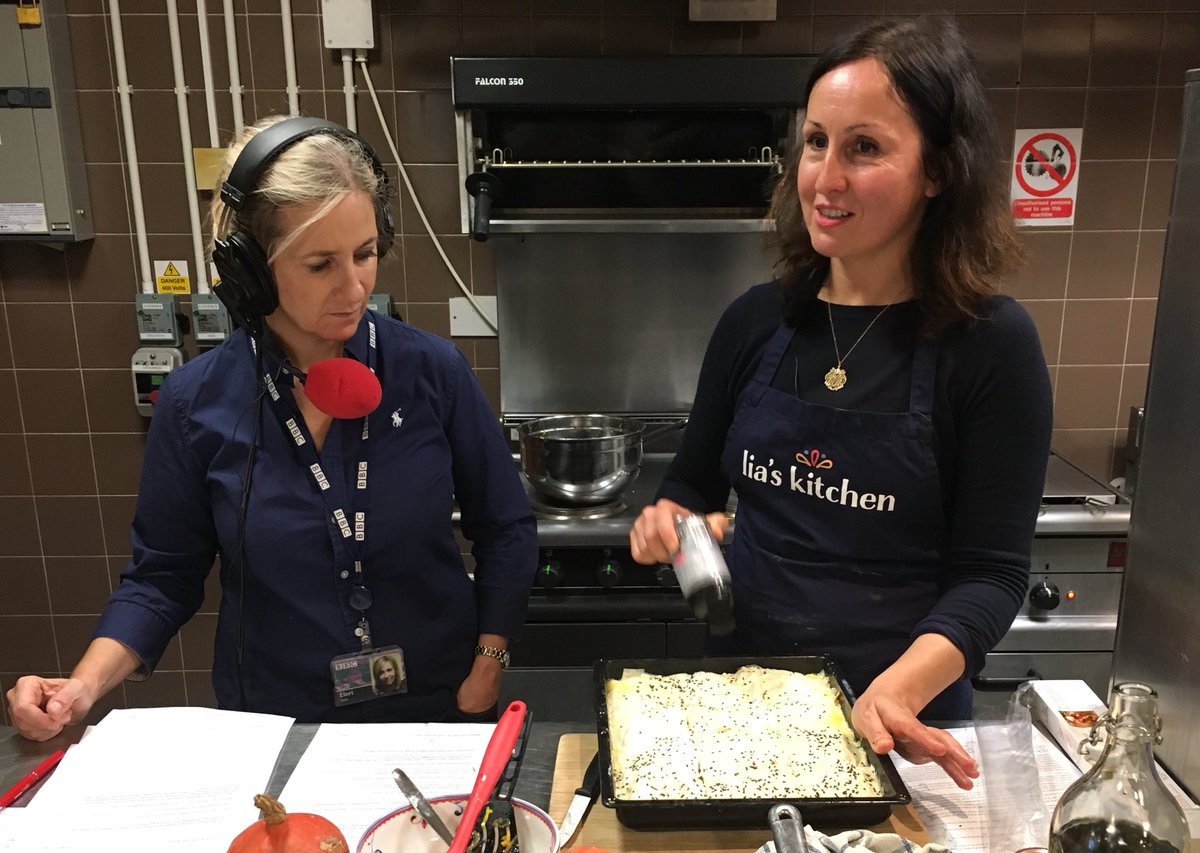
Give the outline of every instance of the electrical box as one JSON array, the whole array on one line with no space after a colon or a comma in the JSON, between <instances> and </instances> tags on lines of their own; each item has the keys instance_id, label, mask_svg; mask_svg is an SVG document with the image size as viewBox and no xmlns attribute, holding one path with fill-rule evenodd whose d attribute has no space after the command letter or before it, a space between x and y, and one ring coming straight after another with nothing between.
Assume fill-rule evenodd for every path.
<instances>
[{"instance_id":1,"label":"electrical box","mask_svg":"<svg viewBox=\"0 0 1200 853\"><path fill-rule=\"evenodd\" d=\"M367 306L369 310L386 317L394 317L393 310L393 301L390 294L375 292L367 299Z\"/></svg>"},{"instance_id":2,"label":"electrical box","mask_svg":"<svg viewBox=\"0 0 1200 853\"><path fill-rule=\"evenodd\" d=\"M143 343L176 348L181 342L181 334L176 310L176 297L172 294L137 294L136 301L139 339Z\"/></svg>"},{"instance_id":3,"label":"electrical box","mask_svg":"<svg viewBox=\"0 0 1200 853\"><path fill-rule=\"evenodd\" d=\"M26 16L28 23L20 23L12 5L0 4L0 241L71 242L93 238L94 231L86 180L64 0L42 0L39 16Z\"/></svg>"},{"instance_id":4,"label":"electrical box","mask_svg":"<svg viewBox=\"0 0 1200 853\"><path fill-rule=\"evenodd\" d=\"M321 0L321 12L325 47L331 49L368 49L374 47L372 11L371 0Z\"/></svg>"},{"instance_id":5,"label":"electrical box","mask_svg":"<svg viewBox=\"0 0 1200 853\"><path fill-rule=\"evenodd\" d=\"M157 402L159 391L169 372L183 364L184 358L181 349L166 347L142 347L135 351L131 365L135 405L139 414L148 417L152 416Z\"/></svg>"},{"instance_id":6,"label":"electrical box","mask_svg":"<svg viewBox=\"0 0 1200 853\"><path fill-rule=\"evenodd\" d=\"M211 293L192 295L192 312L194 320L195 338L200 346L214 346L225 340L232 330L232 323L227 310L218 297Z\"/></svg>"}]
</instances>

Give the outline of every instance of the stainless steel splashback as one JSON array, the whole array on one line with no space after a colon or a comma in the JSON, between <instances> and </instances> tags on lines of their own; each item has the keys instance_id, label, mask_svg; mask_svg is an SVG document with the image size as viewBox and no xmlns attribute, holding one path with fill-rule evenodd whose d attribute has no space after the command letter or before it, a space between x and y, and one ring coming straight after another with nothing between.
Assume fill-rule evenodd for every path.
<instances>
[{"instance_id":1,"label":"stainless steel splashback","mask_svg":"<svg viewBox=\"0 0 1200 853\"><path fill-rule=\"evenodd\" d=\"M771 233L663 234L562 234L494 237L500 333L501 409L505 418L572 412L647 414L677 414L689 412L704 351L716 321L732 299L752 285L769 280L776 255Z\"/></svg>"}]
</instances>

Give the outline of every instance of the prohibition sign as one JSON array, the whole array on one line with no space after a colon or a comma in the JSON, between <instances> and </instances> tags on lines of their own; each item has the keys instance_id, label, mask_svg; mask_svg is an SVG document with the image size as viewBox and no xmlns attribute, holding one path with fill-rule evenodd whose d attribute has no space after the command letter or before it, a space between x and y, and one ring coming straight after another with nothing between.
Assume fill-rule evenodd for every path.
<instances>
[{"instance_id":1,"label":"prohibition sign","mask_svg":"<svg viewBox=\"0 0 1200 853\"><path fill-rule=\"evenodd\" d=\"M1077 155L1074 147L1066 138L1059 134L1046 132L1036 135L1027 141L1017 153L1015 168L1016 180L1023 190L1036 197L1049 197L1064 191L1074 177L1077 167ZM1041 141L1049 141L1060 145L1068 158L1069 166L1066 175L1061 175L1036 146ZM1047 189L1033 187L1028 181L1025 174L1025 165L1027 157L1043 166L1044 174L1056 185Z\"/></svg>"}]
</instances>

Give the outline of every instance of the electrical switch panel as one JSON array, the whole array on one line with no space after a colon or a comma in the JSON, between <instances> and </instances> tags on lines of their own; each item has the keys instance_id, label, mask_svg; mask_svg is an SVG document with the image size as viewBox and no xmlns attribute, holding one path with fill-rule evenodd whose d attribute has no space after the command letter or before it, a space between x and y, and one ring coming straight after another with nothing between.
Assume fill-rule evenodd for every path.
<instances>
[{"instance_id":1,"label":"electrical switch panel","mask_svg":"<svg viewBox=\"0 0 1200 853\"><path fill-rule=\"evenodd\" d=\"M232 329L231 319L225 307L217 297L210 293L205 294L197 293L192 296L192 312L194 320L195 336L198 344L203 347L214 346L225 340L229 335Z\"/></svg>"},{"instance_id":2,"label":"electrical switch panel","mask_svg":"<svg viewBox=\"0 0 1200 853\"><path fill-rule=\"evenodd\" d=\"M148 417L152 416L156 405L161 387L170 371L183 364L184 358L182 351L175 347L140 347L133 355L131 365L135 405L139 414Z\"/></svg>"},{"instance_id":3,"label":"electrical switch panel","mask_svg":"<svg viewBox=\"0 0 1200 853\"><path fill-rule=\"evenodd\" d=\"M181 342L181 334L176 305L176 297L172 294L138 294L136 300L139 338L143 343L166 347L178 347Z\"/></svg>"},{"instance_id":4,"label":"electrical switch panel","mask_svg":"<svg viewBox=\"0 0 1200 853\"><path fill-rule=\"evenodd\" d=\"M94 233L88 193L64 0L44 0L39 4L22 3L15 15L10 5L0 4L6 11L0 15L0 241L69 242L91 239Z\"/></svg>"},{"instance_id":5,"label":"electrical switch panel","mask_svg":"<svg viewBox=\"0 0 1200 853\"><path fill-rule=\"evenodd\" d=\"M332 49L367 49L374 48L372 9L371 0L321 0L321 13L325 48Z\"/></svg>"}]
</instances>

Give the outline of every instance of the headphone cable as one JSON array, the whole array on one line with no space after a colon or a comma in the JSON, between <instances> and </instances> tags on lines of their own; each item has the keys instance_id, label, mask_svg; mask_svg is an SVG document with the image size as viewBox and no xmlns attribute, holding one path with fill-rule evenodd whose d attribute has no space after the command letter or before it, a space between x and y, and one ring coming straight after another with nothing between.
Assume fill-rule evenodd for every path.
<instances>
[{"instance_id":1,"label":"headphone cable","mask_svg":"<svg viewBox=\"0 0 1200 853\"><path fill-rule=\"evenodd\" d=\"M239 597L236 659L240 705L240 710L247 711L247 703L243 668L246 588L244 542L248 502L262 419L263 402L266 391L263 379L263 349L260 344L256 348L256 377L257 375L254 424L244 477L239 510L234 557L238 566L238 579Z\"/></svg>"}]
</instances>

